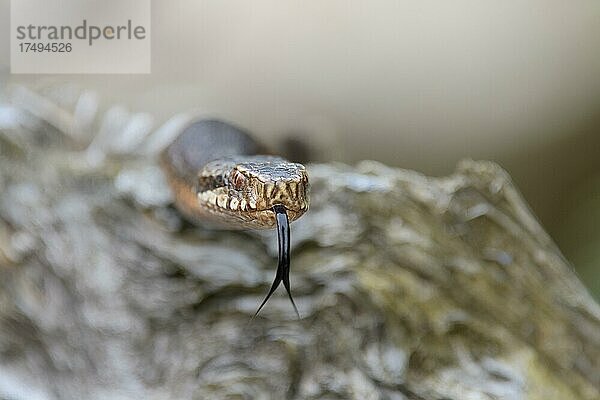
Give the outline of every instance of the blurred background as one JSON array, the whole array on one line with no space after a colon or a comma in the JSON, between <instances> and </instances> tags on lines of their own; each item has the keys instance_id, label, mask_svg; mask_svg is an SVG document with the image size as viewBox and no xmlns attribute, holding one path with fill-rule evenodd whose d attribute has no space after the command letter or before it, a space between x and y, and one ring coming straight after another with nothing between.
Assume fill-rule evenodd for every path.
<instances>
[{"instance_id":1,"label":"blurred background","mask_svg":"<svg viewBox=\"0 0 600 400\"><path fill-rule=\"evenodd\" d=\"M600 298L600 79L600 2L579 0L479 1L472 0L438 1L381 0L372 2L340 0L312 2L264 0L251 1L152 1L152 74L145 75L11 75L9 65L10 1L0 0L0 129L11 124L30 94L78 117L83 126L98 130L118 116L137 121L138 129L155 130L178 116L204 112L219 115L248 129L277 148L303 143L313 159L320 161L336 160L351 163L366 158L432 175L449 175L460 158L494 159L508 170L540 219L596 297ZM48 122L60 126L60 119Z\"/></svg>"}]
</instances>

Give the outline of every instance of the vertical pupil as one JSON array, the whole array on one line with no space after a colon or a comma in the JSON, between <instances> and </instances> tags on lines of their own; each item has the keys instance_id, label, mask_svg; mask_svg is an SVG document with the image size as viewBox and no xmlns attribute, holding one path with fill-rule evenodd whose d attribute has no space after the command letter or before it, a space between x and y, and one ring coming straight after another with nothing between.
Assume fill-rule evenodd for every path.
<instances>
[{"instance_id":1,"label":"vertical pupil","mask_svg":"<svg viewBox=\"0 0 600 400\"><path fill-rule=\"evenodd\" d=\"M244 177L238 172L235 172L233 182L234 182L234 186L239 189L243 185L244 181Z\"/></svg>"}]
</instances>

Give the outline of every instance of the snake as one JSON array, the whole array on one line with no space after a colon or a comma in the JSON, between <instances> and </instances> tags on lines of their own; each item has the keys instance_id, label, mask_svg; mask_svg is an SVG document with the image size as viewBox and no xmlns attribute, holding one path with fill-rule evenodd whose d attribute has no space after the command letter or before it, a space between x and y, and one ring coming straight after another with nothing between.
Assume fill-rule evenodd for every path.
<instances>
[{"instance_id":1,"label":"snake","mask_svg":"<svg viewBox=\"0 0 600 400\"><path fill-rule=\"evenodd\" d=\"M218 119L205 119L195 121L186 126L161 154L160 163L173 194L175 206L184 217L192 223L218 229L237 230L276 229L278 240L278 261L276 273L270 289L252 318L256 317L278 287L283 283L296 315L301 318L290 289L290 223L301 217L309 209L309 181L305 166L275 155L269 155L266 148L255 140L250 133L236 126Z\"/></svg>"}]
</instances>

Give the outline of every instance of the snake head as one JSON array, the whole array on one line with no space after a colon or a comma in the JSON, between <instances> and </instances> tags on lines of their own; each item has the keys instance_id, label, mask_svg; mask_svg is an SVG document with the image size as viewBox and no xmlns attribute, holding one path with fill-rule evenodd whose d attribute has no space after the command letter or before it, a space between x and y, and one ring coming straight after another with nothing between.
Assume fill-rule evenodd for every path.
<instances>
[{"instance_id":1,"label":"snake head","mask_svg":"<svg viewBox=\"0 0 600 400\"><path fill-rule=\"evenodd\" d=\"M285 207L288 217L292 221L297 219L307 211L309 203L309 187L308 178L305 167L301 164L293 163L279 157L267 156L249 156L245 157L226 158L207 163L198 175L197 196L202 205L213 211L213 216L217 217L221 215L229 221L238 221L246 227L251 227L257 229L268 229L276 226L276 217L272 207L279 205Z\"/></svg>"}]
</instances>

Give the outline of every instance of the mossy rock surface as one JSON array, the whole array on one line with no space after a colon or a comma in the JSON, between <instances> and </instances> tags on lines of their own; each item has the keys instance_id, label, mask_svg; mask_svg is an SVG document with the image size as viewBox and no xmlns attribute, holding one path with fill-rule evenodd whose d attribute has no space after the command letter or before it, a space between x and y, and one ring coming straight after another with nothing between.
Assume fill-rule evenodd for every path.
<instances>
[{"instance_id":1,"label":"mossy rock surface","mask_svg":"<svg viewBox=\"0 0 600 400\"><path fill-rule=\"evenodd\" d=\"M367 161L353 167L336 164L311 165L312 205L306 216L292 225L292 286L302 318L298 321L284 292L278 292L255 321L248 322L269 286L275 270L276 239L273 232L239 232L213 231L186 224L172 207L162 173L152 158L120 157L90 168L82 154L50 130L15 141L2 139L0 165L0 398L22 399L139 398L162 399L600 399L600 311L522 199L505 172L492 162L463 161L451 177L433 178Z\"/></svg>"}]
</instances>

